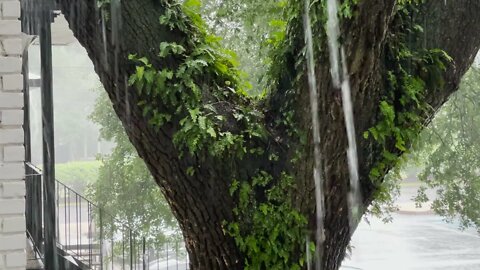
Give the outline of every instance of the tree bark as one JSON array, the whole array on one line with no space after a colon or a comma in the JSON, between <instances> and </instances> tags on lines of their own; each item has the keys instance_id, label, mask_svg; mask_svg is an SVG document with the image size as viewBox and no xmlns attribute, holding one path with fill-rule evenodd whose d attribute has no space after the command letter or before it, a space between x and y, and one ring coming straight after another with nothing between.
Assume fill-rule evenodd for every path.
<instances>
[{"instance_id":1,"label":"tree bark","mask_svg":"<svg viewBox=\"0 0 480 270\"><path fill-rule=\"evenodd\" d=\"M128 55L134 53L152 59L154 66L174 65L170 62L162 63L158 61L159 44L164 41L173 41L190 38L157 23L170 1L148 0L122 1L120 6L115 6L119 1L111 0L113 13L107 14L97 7L96 1L74 0L57 0L75 36L86 49L121 121L130 139L160 187L181 227L190 257L192 269L243 269L244 257L232 238L223 231L222 222L232 220L235 201L228 192L233 176L248 180L259 169L275 175L285 169L295 176L298 188L292 199L299 210L310 219L309 227L314 231L315 223L314 189L312 176L313 155L307 81L304 64L295 71L293 61L301 56L304 45L301 22L294 19L290 28L292 50L285 53L284 58L292 62L292 66L279 76L277 88L272 91L266 104L265 119L260 119L272 134L264 147L269 151L278 153L286 162L295 155L293 147L300 145L298 141L292 141L281 128L272 127L281 115L279 107L288 103L300 128L309 135L304 151L305 156L300 165L290 166L285 162L273 163L265 156L249 156L240 160L220 161L205 154L182 156L171 140L179 125L168 124L159 130L154 129L143 115L138 93L126 83L136 67L128 60ZM343 23L342 29L348 62L358 146L359 170L364 210L372 201L376 187L369 181L368 174L381 155L382 147L373 140L364 140L362 133L376 124L380 116L378 105L384 91L384 55L385 39L395 12L396 0L370 0L360 2L354 7L356 15ZM325 199L325 236L323 269L338 269L345 255L345 251L353 231L349 228L347 198L349 187L346 153L347 142L339 91L332 86L327 55L322 54L318 56L316 72L319 92ZM425 98L433 108L439 108L458 87L460 79L471 64L480 44L480 0L446 1L430 0L425 4L427 37L425 46L443 49L453 57L454 63L446 74L446 87L439 92L429 92ZM192 177L186 173L188 167L196 167L196 172ZM226 107L222 113L230 117L234 109ZM300 74L300 80L293 84L293 78ZM320 33L324 25L315 25Z\"/></svg>"}]
</instances>

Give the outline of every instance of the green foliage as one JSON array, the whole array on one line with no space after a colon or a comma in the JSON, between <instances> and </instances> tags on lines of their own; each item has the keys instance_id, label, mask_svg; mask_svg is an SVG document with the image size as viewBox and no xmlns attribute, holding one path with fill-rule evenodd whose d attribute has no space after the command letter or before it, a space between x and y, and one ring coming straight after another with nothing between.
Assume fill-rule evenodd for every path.
<instances>
[{"instance_id":1,"label":"green foliage","mask_svg":"<svg viewBox=\"0 0 480 270\"><path fill-rule=\"evenodd\" d=\"M341 4L339 12L342 17L345 18L349 19L353 17L353 9L356 4L358 4L359 0L346 0L348 1L343 1Z\"/></svg>"},{"instance_id":2,"label":"green foliage","mask_svg":"<svg viewBox=\"0 0 480 270\"><path fill-rule=\"evenodd\" d=\"M245 264L245 269L302 269L306 259L304 255L305 240L307 219L292 206L289 194L295 187L294 179L289 175L283 172L278 182L274 180L272 176L262 170L250 182L244 181L234 181L230 189L230 193L239 198L238 205L233 211L237 221L225 225L228 233L234 238L239 249L246 255ZM312 254L315 249L313 243L309 243ZM261 202L258 197L264 198Z\"/></svg>"},{"instance_id":3,"label":"green foliage","mask_svg":"<svg viewBox=\"0 0 480 270\"><path fill-rule=\"evenodd\" d=\"M403 167L401 164L397 164L394 168L392 168L384 178L382 185L378 186L373 196L375 199L367 211L367 213L381 219L385 223L393 221L393 219L391 214L397 211L398 208L395 202L396 198L400 195L400 187L399 182L402 178L401 175L401 171ZM365 218L368 222L368 218L366 215Z\"/></svg>"},{"instance_id":4,"label":"green foliage","mask_svg":"<svg viewBox=\"0 0 480 270\"><path fill-rule=\"evenodd\" d=\"M480 175L478 169L480 158L480 135L480 107L478 103L480 99L480 68L472 67L463 78L460 88L442 108L429 126L422 132L413 154L423 166L423 170L418 178L425 184L420 190L416 199L418 203L433 201L432 206L436 213L441 215L448 220L455 220L460 219L462 228L473 226L480 230L480 196ZM429 198L425 192L427 188L436 190L436 198Z\"/></svg>"},{"instance_id":5,"label":"green foliage","mask_svg":"<svg viewBox=\"0 0 480 270\"><path fill-rule=\"evenodd\" d=\"M384 145L383 160L376 165L369 174L372 181L379 183L379 178L385 170L394 166L398 160L397 153L406 152L411 144L423 127L422 122L430 108L424 98L427 91L439 91L444 85L443 73L452 59L443 50L418 48L413 44L406 43L409 39L417 40L423 33L422 28L409 19L416 10L414 4L405 4L398 12L396 27L398 32L393 32L388 38L388 43L386 53L387 78L386 82L387 90L379 106L382 118L378 121L376 125L363 134L368 139L370 135L379 143ZM391 143L397 148L395 153L389 152L386 147Z\"/></svg>"},{"instance_id":6,"label":"green foliage","mask_svg":"<svg viewBox=\"0 0 480 270\"><path fill-rule=\"evenodd\" d=\"M403 1L398 4L397 14L393 23L393 31L387 36L386 57L386 90L379 105L379 109L381 117L374 126L364 132L364 138L369 139L370 137L383 146L382 157L371 170L369 174L371 181L376 184L378 190L375 195L376 200L371 211L374 214L383 214L388 211L382 210L382 203L387 209L392 209L393 203L393 195L398 189L396 173L386 178L382 178L386 171L397 166L397 171L400 166L399 162L403 159L398 157L400 153L406 153L423 128L423 122L430 109L424 97L427 92L440 91L444 84L443 74L452 60L444 51L437 49L425 49L418 46L418 40L423 36L423 28L414 22L412 17L419 12L417 8L420 1ZM390 150L393 145L395 149L392 153Z\"/></svg>"},{"instance_id":7,"label":"green foliage","mask_svg":"<svg viewBox=\"0 0 480 270\"><path fill-rule=\"evenodd\" d=\"M266 135L265 129L261 124L263 116L260 110L256 109L251 98L246 95L251 85L244 80L243 73L238 70L238 63L234 53L221 47L220 39L209 33L212 21L203 22L199 14L200 1L184 1L181 10L174 5L168 8L158 22L173 29L178 29L192 38L184 44L173 42L161 42L159 58L173 58L180 62L178 67L158 70L149 61L156 62L156 59L148 59L131 55L131 59L137 63L137 69L129 81L130 85L135 85L141 95L145 95L145 100L140 102L145 115L153 126L159 128L168 123L180 122L181 127L175 135L174 141L179 148L188 149L190 154L206 149L212 156L219 156L223 153L235 153L240 157L246 153L248 146L244 146L244 138L257 137L261 139ZM267 49L281 46L285 38L287 21L280 19L282 10L291 10L287 6L287 1L270 0L262 2L228 1L214 8L212 2L207 1L202 10L220 14L217 18L230 18L234 15L241 18L236 20L243 29L249 29L249 26L268 25L268 29L250 29L248 36L263 36L261 43L254 51L262 50L260 61L254 59L256 63L271 62L272 58L266 56ZM204 105L204 96L212 93L219 101L227 97L235 96L243 101L236 104L234 116L243 128L244 132L235 134L224 129L225 119L218 115L216 102ZM229 35L222 43L237 44L238 39ZM285 112L285 122L294 123L293 114ZM228 12L231 8L240 10L244 17ZM185 12L189 20L181 16ZM200 80L204 85L195 85ZM242 44L241 48L251 47ZM290 131L292 135L300 132ZM190 20L192 26L185 22ZM226 29L218 27L214 29ZM256 40L253 44L259 44Z\"/></svg>"},{"instance_id":8,"label":"green foliage","mask_svg":"<svg viewBox=\"0 0 480 270\"><path fill-rule=\"evenodd\" d=\"M169 207L150 173L130 142L120 122L115 114L105 93L102 93L98 100L94 111L90 117L101 126L101 137L106 140L113 141L117 144L110 155L102 156L97 181L90 183L86 196L101 207L107 215L104 216L110 216L128 226L141 236L145 236L150 245L160 244L175 237L179 234L177 225ZM103 224L107 224L104 229L106 235L111 235L122 228L117 228L115 223L105 220ZM142 194L142 196L132 196L132 194Z\"/></svg>"},{"instance_id":9,"label":"green foliage","mask_svg":"<svg viewBox=\"0 0 480 270\"><path fill-rule=\"evenodd\" d=\"M80 194L83 194L88 184L93 182L98 178L99 169L103 164L99 161L78 161L74 162L55 164L55 170L56 178L60 181Z\"/></svg>"},{"instance_id":10,"label":"green foliage","mask_svg":"<svg viewBox=\"0 0 480 270\"><path fill-rule=\"evenodd\" d=\"M217 112L213 104L201 105L202 93L201 86L197 85L198 78L208 71L204 69L209 69L218 75L222 75L232 66L231 62L218 59L211 47L203 46L193 51L191 55L184 55L186 49L179 44L163 42L160 46L160 57L176 55L183 55L185 59L176 70L164 69L158 70L145 58L137 58L132 55L131 60L137 61L136 73L130 77L129 83L135 86L140 94L147 98L139 103L143 108L143 115L149 118L149 123L157 128L161 128L165 124L171 122L172 118L178 119L181 127L174 137L174 141L179 148L187 148L192 155L197 151L207 149L212 155L219 155L225 150L242 143L242 137L227 131L223 132L219 129L224 119L216 116ZM235 94L235 90L229 86L236 78L225 76L224 82L227 89L222 95Z\"/></svg>"},{"instance_id":11,"label":"green foliage","mask_svg":"<svg viewBox=\"0 0 480 270\"><path fill-rule=\"evenodd\" d=\"M199 1L185 1L182 7L172 6L166 9L164 15L159 19L159 23L180 31L191 37L188 41L176 42L162 42L159 46L158 59L149 59L130 54L130 60L136 64L136 70L129 80L129 84L135 86L142 99L139 104L143 109L144 116L148 118L150 124L158 129L162 128L166 124L179 123L179 127L172 140L180 150L186 149L192 155L200 151L206 150L211 156L220 156L224 154L232 154L242 157L247 151L244 142L244 138L265 136L264 128L260 125L263 115L251 103L252 98L247 95L248 83L241 79L237 61L234 52L221 48L218 37L208 33L206 25L198 14ZM217 110L223 110L223 106L232 104L221 102L228 98L238 101L234 106L234 118L243 129L240 133L235 133L226 128L226 120ZM160 68L152 63L157 63L162 59L175 59L178 65ZM204 102L207 96L213 96L210 103ZM187 18L182 17L185 12Z\"/></svg>"},{"instance_id":12,"label":"green foliage","mask_svg":"<svg viewBox=\"0 0 480 270\"><path fill-rule=\"evenodd\" d=\"M214 33L222 38L220 43L226 47L236 52L239 56L239 66L242 71L241 76L251 84L252 88L246 90L253 95L259 95L263 93L268 86L267 78L264 75L272 63L269 59L268 55L270 50L276 43L284 38L286 26L285 18L282 14L284 8L288 1L284 0L266 0L262 1L248 0L237 0L221 1L203 0L202 13L209 28Z\"/></svg>"}]
</instances>

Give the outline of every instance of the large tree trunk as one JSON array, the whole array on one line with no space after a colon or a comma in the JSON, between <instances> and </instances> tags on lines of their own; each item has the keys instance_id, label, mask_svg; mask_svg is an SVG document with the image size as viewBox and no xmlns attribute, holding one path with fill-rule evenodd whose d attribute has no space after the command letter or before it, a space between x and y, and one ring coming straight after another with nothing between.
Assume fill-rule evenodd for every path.
<instances>
[{"instance_id":1,"label":"large tree trunk","mask_svg":"<svg viewBox=\"0 0 480 270\"><path fill-rule=\"evenodd\" d=\"M298 167L286 164L295 154L293 147L301 147L298 141L289 139L282 127L271 128L281 115L280 108L284 103L295 112L295 119L301 129L310 134L311 124L307 84L307 78L302 75L297 83L292 83L297 74L305 74L305 64L294 70L293 63L301 56L304 43L301 19L291 21L289 36L292 47L283 57L293 64L280 75L278 88L271 91L265 110L266 119L257 119L270 129L271 137L263 143L268 151L278 153L285 162L270 162L267 156L247 156L240 160L219 160L204 153L182 156L171 140L179 125L170 123L156 131L143 115L138 92L127 84L128 77L134 72L135 67L127 58L131 52L149 58L155 66L175 65L172 60L162 63L156 59L161 41L175 41L190 38L182 33L160 25L158 21L170 1L160 0L122 1L117 13L112 13L102 19L102 13L94 0L57 0L74 34L87 51L120 119L131 141L147 165L170 205L182 229L191 261L191 269L243 269L244 257L232 238L223 231L222 222L232 220L235 201L228 191L233 178L249 179L260 169L275 175L284 170L291 172L295 177L298 188L292 199L300 211L309 217L311 230L314 226L315 206L312 174L313 152L310 135L304 150L305 158ZM395 12L396 0L370 0L358 2L354 18L343 23L342 27L352 89L357 135L361 187L364 209L372 202L375 189L367 176L378 159L382 150L376 141L363 139L362 133L374 125L379 118L378 104L384 91L384 53L385 39ZM318 55L316 72L319 92L325 199L325 229L326 241L324 246L323 269L338 269L353 231L349 228L347 198L349 186L346 154L347 142L342 109L337 89L332 88L327 55ZM449 66L445 88L439 92L427 94L426 100L437 109L458 87L460 78L471 64L480 44L480 0L437 1L431 0L427 2L427 46L443 49L453 57L455 65ZM234 109L227 106L221 112L229 119ZM188 167L196 167L196 173L192 176L186 173ZM316 24L314 32L321 33L324 26ZM232 130L240 129L237 122L231 121ZM320 18L321 10L313 8Z\"/></svg>"}]
</instances>

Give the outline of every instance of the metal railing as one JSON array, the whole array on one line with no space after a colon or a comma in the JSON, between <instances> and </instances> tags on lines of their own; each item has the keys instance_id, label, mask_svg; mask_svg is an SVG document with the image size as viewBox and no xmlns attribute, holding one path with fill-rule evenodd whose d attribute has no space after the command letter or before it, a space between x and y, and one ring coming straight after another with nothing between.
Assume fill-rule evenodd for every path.
<instances>
[{"instance_id":1,"label":"metal railing","mask_svg":"<svg viewBox=\"0 0 480 270\"><path fill-rule=\"evenodd\" d=\"M26 209L26 227L27 233L32 242L35 251L35 255L39 255L43 254L43 245L42 247L43 239L43 198L42 179L41 174L37 171L35 167L26 164Z\"/></svg>"},{"instance_id":2,"label":"metal railing","mask_svg":"<svg viewBox=\"0 0 480 270\"><path fill-rule=\"evenodd\" d=\"M109 269L114 270L127 269L144 270L189 269L189 261L183 241L179 241L157 245L150 244L136 232L122 222L107 213L83 196L57 180L55 186L56 238L58 253L64 257L72 259L78 264L80 269L105 270ZM44 195L42 188L42 171L30 163L26 163L26 219L27 233L33 244L35 250L42 259L43 257L44 230L43 232Z\"/></svg>"}]
</instances>

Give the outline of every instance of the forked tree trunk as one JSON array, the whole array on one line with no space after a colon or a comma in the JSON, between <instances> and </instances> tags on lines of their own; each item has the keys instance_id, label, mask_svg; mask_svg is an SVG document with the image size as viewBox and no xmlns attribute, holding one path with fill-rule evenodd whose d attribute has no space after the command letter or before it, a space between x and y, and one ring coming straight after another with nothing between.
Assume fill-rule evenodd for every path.
<instances>
[{"instance_id":1,"label":"forked tree trunk","mask_svg":"<svg viewBox=\"0 0 480 270\"><path fill-rule=\"evenodd\" d=\"M259 168L275 175L284 170L291 172L295 177L298 188L292 199L299 210L309 217L311 230L315 227L314 187L312 178L313 152L310 135L304 151L305 156L300 165L292 167L285 162L272 163L268 159L268 153L263 156L247 157L241 160L219 160L202 153L195 156L186 155L181 159L171 139L178 127L175 123L166 125L158 131L151 127L142 113L137 92L127 85L128 78L134 71L134 65L127 60L128 55L134 53L151 59L157 67L163 65L156 60L160 42L186 39L190 38L160 25L159 18L165 11L167 0L146 0L122 1L117 13L103 18L95 0L57 0L74 34L87 51L121 121L131 141L148 167L165 196L182 229L193 269L243 269L244 256L235 244L233 239L224 233L221 222L232 220L232 210L235 206L235 200L227 192L234 176L249 180ZM384 54L385 38L395 12L396 0L369 0L360 2L355 8L355 17L343 23L342 29L348 62L357 135L361 187L364 209L372 202L375 188L368 179L369 171L380 158L381 146L372 140L365 140L361 134L379 120L378 104L384 91ZM325 230L326 240L324 248L323 269L338 269L343 258L352 233L348 223L347 193L349 188L349 178L346 157L347 142L340 96L332 86L327 55L317 55L316 71L319 93L322 151L323 155L325 202ZM427 46L443 49L453 57L455 63L448 69L445 89L439 92L429 92L425 98L435 109L442 105L451 93L457 89L461 77L471 64L480 44L480 0L464 0L446 1L431 0L426 3L428 13L426 19ZM279 107L287 103L295 113L295 120L301 129L310 134L310 114L306 76L301 75L300 83L292 84L297 74L306 74L304 64L294 71L295 59L302 57L303 31L300 19L293 22L289 29L300 31L290 38L295 49L285 53L284 59L293 63L282 75L278 89L273 90L266 104L266 119L259 119L268 128L280 117ZM289 140L282 130L269 130L272 135L264 147L269 151L279 153L282 160L289 161L294 155L298 142ZM185 171L192 166L196 168L196 173L191 177ZM233 113L230 107L222 112L227 116ZM321 9L312 9L320 17ZM315 25L319 33L324 26ZM111 0L112 4L120 1Z\"/></svg>"}]
</instances>

